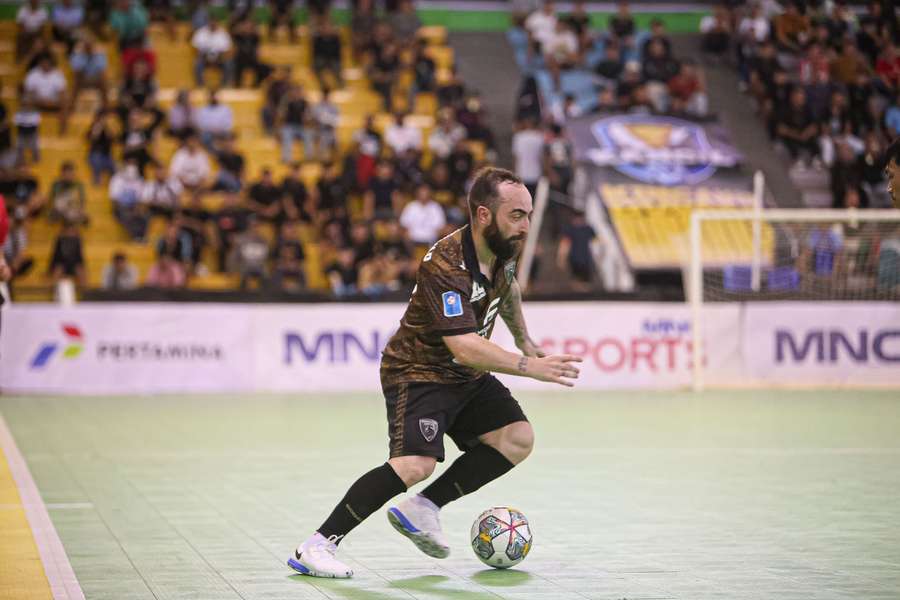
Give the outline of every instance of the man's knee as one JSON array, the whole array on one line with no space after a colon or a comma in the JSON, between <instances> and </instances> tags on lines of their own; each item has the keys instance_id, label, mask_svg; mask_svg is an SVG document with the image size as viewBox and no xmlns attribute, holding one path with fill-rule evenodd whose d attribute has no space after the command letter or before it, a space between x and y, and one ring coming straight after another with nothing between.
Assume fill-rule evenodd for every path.
<instances>
[{"instance_id":1,"label":"man's knee","mask_svg":"<svg viewBox=\"0 0 900 600\"><path fill-rule=\"evenodd\" d=\"M436 458L425 456L402 456L398 457L390 458L388 462L408 488L426 479L433 473L436 463Z\"/></svg>"},{"instance_id":2,"label":"man's knee","mask_svg":"<svg viewBox=\"0 0 900 600\"><path fill-rule=\"evenodd\" d=\"M484 443L493 447L506 457L512 464L518 464L526 459L532 451L534 443L534 433L531 424L526 421L519 421L505 426L497 430L481 436L480 440Z\"/></svg>"}]
</instances>

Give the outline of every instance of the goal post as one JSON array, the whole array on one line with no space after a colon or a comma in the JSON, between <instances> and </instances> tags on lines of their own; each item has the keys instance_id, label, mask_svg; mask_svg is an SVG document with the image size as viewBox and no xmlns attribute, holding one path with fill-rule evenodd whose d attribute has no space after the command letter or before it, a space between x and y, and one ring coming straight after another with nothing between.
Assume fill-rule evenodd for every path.
<instances>
[{"instance_id":1,"label":"goal post","mask_svg":"<svg viewBox=\"0 0 900 600\"><path fill-rule=\"evenodd\" d=\"M695 210L690 217L687 299L690 304L692 348L692 388L700 391L705 387L704 358L704 311L711 303L726 302L748 303L773 300L807 302L838 301L900 301L900 210L853 209L835 210L811 209L763 209L760 201L751 210Z\"/></svg>"}]
</instances>

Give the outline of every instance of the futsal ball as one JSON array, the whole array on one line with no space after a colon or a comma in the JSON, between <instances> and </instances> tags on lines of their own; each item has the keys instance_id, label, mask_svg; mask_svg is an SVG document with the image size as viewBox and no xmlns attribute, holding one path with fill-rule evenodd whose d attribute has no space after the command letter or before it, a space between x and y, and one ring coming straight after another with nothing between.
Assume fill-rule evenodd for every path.
<instances>
[{"instance_id":1,"label":"futsal ball","mask_svg":"<svg viewBox=\"0 0 900 600\"><path fill-rule=\"evenodd\" d=\"M482 512L472 525L470 539L475 554L482 562L492 567L503 569L511 567L521 562L528 554L532 546L533 537L530 525L526 517L517 509L506 507L495 507Z\"/></svg>"}]
</instances>

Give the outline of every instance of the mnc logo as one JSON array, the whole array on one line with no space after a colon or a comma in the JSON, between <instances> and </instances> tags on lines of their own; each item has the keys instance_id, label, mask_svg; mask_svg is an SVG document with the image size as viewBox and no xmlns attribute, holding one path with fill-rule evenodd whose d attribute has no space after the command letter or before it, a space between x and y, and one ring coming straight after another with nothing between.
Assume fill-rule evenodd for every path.
<instances>
[{"instance_id":1,"label":"mnc logo","mask_svg":"<svg viewBox=\"0 0 900 600\"><path fill-rule=\"evenodd\" d=\"M83 334L78 326L70 324L62 324L62 329L66 339L65 343L61 344L57 342L47 342L42 344L32 359L30 365L30 369L41 369L48 363L61 347L63 346L62 357L66 359L73 359L80 355L83 349Z\"/></svg>"}]
</instances>

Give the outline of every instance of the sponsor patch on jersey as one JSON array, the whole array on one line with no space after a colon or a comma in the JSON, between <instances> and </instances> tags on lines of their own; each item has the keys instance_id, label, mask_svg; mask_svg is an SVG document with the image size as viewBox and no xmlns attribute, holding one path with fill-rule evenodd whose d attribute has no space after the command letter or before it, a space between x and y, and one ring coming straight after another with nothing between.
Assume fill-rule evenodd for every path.
<instances>
[{"instance_id":1,"label":"sponsor patch on jersey","mask_svg":"<svg viewBox=\"0 0 900 600\"><path fill-rule=\"evenodd\" d=\"M447 291L442 294L443 306L443 313L445 317L455 317L463 314L463 309L460 294L454 291Z\"/></svg>"}]
</instances>

